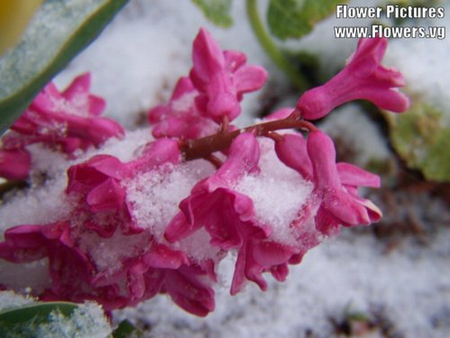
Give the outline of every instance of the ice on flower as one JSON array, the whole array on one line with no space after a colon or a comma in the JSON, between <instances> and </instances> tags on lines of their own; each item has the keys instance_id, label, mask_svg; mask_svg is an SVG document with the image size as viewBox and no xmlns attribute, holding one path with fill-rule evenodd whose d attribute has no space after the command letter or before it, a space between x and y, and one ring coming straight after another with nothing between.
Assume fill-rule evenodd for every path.
<instances>
[{"instance_id":1,"label":"ice on flower","mask_svg":"<svg viewBox=\"0 0 450 338\"><path fill-rule=\"evenodd\" d=\"M402 74L396 70L384 67L381 63L387 47L387 38L360 38L356 51L344 69L323 85L306 91L300 98L297 103L297 107L305 119L316 120L326 115L333 109L346 102L359 99L364 99L370 101L379 107L383 109L395 112L401 112L406 110L409 104L409 100L405 95L398 91L398 87L403 87L405 84Z\"/></svg>"},{"instance_id":2,"label":"ice on flower","mask_svg":"<svg viewBox=\"0 0 450 338\"><path fill-rule=\"evenodd\" d=\"M244 176L237 184L235 188L238 192L250 197L254 201L255 216L259 223L270 225L272 232L270 236L271 239L286 243L292 242L293 238L289 227L296 217L299 210L306 202L312 191L313 185L296 172L279 161L276 157L272 141L267 139L262 139L258 141L261 149L261 155L259 163L259 172ZM295 135L285 135L288 136L297 136Z\"/></svg>"},{"instance_id":3,"label":"ice on flower","mask_svg":"<svg viewBox=\"0 0 450 338\"><path fill-rule=\"evenodd\" d=\"M150 229L154 235L159 240L163 240L167 225L175 214L179 211L179 202L188 195L192 187L192 182L197 182L212 173L212 165L203 161L196 161L192 163L187 163L177 166L164 167L157 171L147 172L133 177L127 180L124 186L126 190L126 199L131 211L131 215L139 228Z\"/></svg>"}]
</instances>

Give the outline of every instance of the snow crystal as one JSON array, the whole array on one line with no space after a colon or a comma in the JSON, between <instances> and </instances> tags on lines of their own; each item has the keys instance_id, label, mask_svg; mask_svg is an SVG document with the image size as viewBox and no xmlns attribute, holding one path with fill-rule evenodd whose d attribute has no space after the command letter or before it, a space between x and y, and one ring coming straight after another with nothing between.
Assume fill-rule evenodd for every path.
<instances>
[{"instance_id":1,"label":"snow crystal","mask_svg":"<svg viewBox=\"0 0 450 338\"><path fill-rule=\"evenodd\" d=\"M239 192L248 196L253 200L257 220L273 229L272 239L287 242L292 240L289 226L297 215L302 206L310 195L313 187L311 183L304 180L299 173L287 167L279 161L273 148L273 142L267 139L263 139L259 141L261 148L261 157L259 165L261 172L257 174L245 176L237 185L235 189Z\"/></svg>"},{"instance_id":2,"label":"snow crystal","mask_svg":"<svg viewBox=\"0 0 450 338\"><path fill-rule=\"evenodd\" d=\"M133 236L127 235L123 235L119 229L112 237L107 239L100 237L95 233L91 232L81 235L80 240L80 248L83 252L87 252L94 262L99 271L111 274L118 271L122 268L122 262L126 261L129 258L137 257L143 254L151 245L151 236L145 233Z\"/></svg>"},{"instance_id":3,"label":"snow crystal","mask_svg":"<svg viewBox=\"0 0 450 338\"><path fill-rule=\"evenodd\" d=\"M3 234L6 229L16 225L45 224L53 222L65 217L70 212L71 208L69 204L65 202L66 198L63 192L67 183L63 176L53 180L49 180L42 186L37 186L21 192L17 192L14 197L11 197L8 201L4 201L0 209L0 234Z\"/></svg>"},{"instance_id":4,"label":"snow crystal","mask_svg":"<svg viewBox=\"0 0 450 338\"><path fill-rule=\"evenodd\" d=\"M197 262L201 262L210 259L216 260L219 256L219 248L210 244L211 237L207 231L203 227L186 238L174 244L174 248L182 251L186 253L188 257L192 259Z\"/></svg>"},{"instance_id":5,"label":"snow crystal","mask_svg":"<svg viewBox=\"0 0 450 338\"><path fill-rule=\"evenodd\" d=\"M127 193L127 202L131 208L132 212L132 217L139 227L149 230L155 237L159 241L163 241L163 235L167 225L172 218L179 212L178 204L185 198L189 196L191 188L201 179L211 172L212 166L205 161L200 160L178 166L166 167L156 171L151 171L143 174L137 175L124 183Z\"/></svg>"},{"instance_id":6,"label":"snow crystal","mask_svg":"<svg viewBox=\"0 0 450 338\"><path fill-rule=\"evenodd\" d=\"M17 294L12 291L0 291L0 312L7 310L13 309L24 305L27 305L34 302L35 300L29 296L25 296Z\"/></svg>"}]
</instances>

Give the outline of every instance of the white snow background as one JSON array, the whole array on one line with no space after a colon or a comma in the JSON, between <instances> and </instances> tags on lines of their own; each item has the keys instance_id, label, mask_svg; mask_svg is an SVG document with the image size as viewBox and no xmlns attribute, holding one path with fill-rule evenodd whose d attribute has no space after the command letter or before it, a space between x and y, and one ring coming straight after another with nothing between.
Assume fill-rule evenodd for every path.
<instances>
[{"instance_id":1,"label":"white snow background","mask_svg":"<svg viewBox=\"0 0 450 338\"><path fill-rule=\"evenodd\" d=\"M114 312L115 322L125 318L145 328L147 337L332 337L337 335L335 325L354 314L361 314L379 325L360 334L366 337L450 337L450 230L448 226L440 228L427 245L418 245L413 239L405 239L399 247L387 252L385 244L367 232L363 234L346 230L338 238L324 243L309 252L300 265L291 267L288 279L282 284L270 279L268 292L262 292L254 285L249 284L244 292L232 297L228 294L234 262L226 261L219 272L223 282L216 291L216 310L204 319L186 313L175 305L165 296L159 296L136 307ZM234 0L233 12L234 24L230 29L218 28L209 23L189 0L132 0L97 40L73 61L56 79L57 86L64 88L77 74L90 70L93 78L92 92L105 98L107 102L107 114L131 129L135 129L142 113L152 106L167 100L177 79L186 74L191 66L191 43L201 26L206 27L224 49L235 49L246 53L250 63L264 66L280 91L283 87L284 77L271 63L258 44L246 19L244 1ZM405 39L391 40L385 62L401 70L411 87L448 108L450 104L450 65L448 61L450 38L443 40L424 39L420 40ZM368 153L378 158L389 157L389 151L379 132L364 115L359 106L348 105L336 111L323 127L328 130L341 131L358 145L363 163ZM318 26L311 35L295 46L318 53L322 62L330 72L342 66L355 47L356 40L334 39L332 27L343 22L332 17ZM53 193L63 188L65 182L57 182L54 187L21 198L20 203L0 205L0 229L31 221L38 223L49 218L42 213L50 210L59 197ZM246 96L243 105L244 114L237 123L242 126L250 124L260 103L260 92ZM431 208L448 224L450 218L448 205L434 201ZM65 164L49 156L43 166L54 172L61 171ZM16 278L12 265L0 262L1 279ZM142 131L136 131L127 138L130 148L145 142ZM449 27L450 9L448 0L442 0L449 14L438 23ZM125 161L127 148L115 149L111 143L111 151ZM352 5L370 5L376 1L351 1ZM274 196L274 203L282 203L282 196ZM263 9L267 1L261 1ZM424 213L418 210L419 217Z\"/></svg>"}]
</instances>

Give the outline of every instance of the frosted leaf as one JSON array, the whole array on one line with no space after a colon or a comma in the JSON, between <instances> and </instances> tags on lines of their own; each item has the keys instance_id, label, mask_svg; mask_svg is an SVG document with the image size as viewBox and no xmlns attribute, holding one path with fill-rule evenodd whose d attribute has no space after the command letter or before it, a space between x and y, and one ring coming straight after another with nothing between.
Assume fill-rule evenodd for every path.
<instances>
[{"instance_id":1,"label":"frosted leaf","mask_svg":"<svg viewBox=\"0 0 450 338\"><path fill-rule=\"evenodd\" d=\"M66 316L59 312L52 312L49 316L49 322L40 324L36 330L35 337L40 338L57 338L64 337L83 338L87 337L92 338L103 338L107 337L112 333L112 329L101 307L95 303L91 302L86 302L86 303L77 307L70 316Z\"/></svg>"},{"instance_id":2,"label":"frosted leaf","mask_svg":"<svg viewBox=\"0 0 450 338\"><path fill-rule=\"evenodd\" d=\"M63 1L46 1L42 6L41 10L37 11L32 21L25 33L22 42L15 48L5 54L5 57L0 58L0 72L3 76L0 79L0 96L6 97L17 91L19 86L37 76L47 64L49 59L53 58L59 51L62 44L68 37L93 11L98 9L104 4L104 0L67 0ZM41 38L38 38L38 33Z\"/></svg>"}]
</instances>

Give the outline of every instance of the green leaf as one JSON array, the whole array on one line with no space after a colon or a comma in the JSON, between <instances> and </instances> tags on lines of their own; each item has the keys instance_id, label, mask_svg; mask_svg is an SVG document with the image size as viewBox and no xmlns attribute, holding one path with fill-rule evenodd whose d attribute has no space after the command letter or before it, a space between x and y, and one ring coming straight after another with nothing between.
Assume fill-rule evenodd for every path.
<instances>
[{"instance_id":1,"label":"green leaf","mask_svg":"<svg viewBox=\"0 0 450 338\"><path fill-rule=\"evenodd\" d=\"M0 337L13 337L17 336L24 337L30 337L34 328L41 324L49 321L49 315L53 312L59 312L68 317L78 306L77 304L65 302L49 302L47 303L36 303L5 311L0 313Z\"/></svg>"},{"instance_id":2,"label":"green leaf","mask_svg":"<svg viewBox=\"0 0 450 338\"><path fill-rule=\"evenodd\" d=\"M137 337L142 337L142 332L137 329L133 324L127 320L123 320L119 325L115 331L114 329L113 336L114 338L118 338Z\"/></svg>"},{"instance_id":3,"label":"green leaf","mask_svg":"<svg viewBox=\"0 0 450 338\"><path fill-rule=\"evenodd\" d=\"M290 38L300 38L310 32L317 22L324 19L334 13L337 4L344 4L349 1L343 0L270 0L267 13L267 17L269 28L272 34L282 40Z\"/></svg>"},{"instance_id":4,"label":"green leaf","mask_svg":"<svg viewBox=\"0 0 450 338\"><path fill-rule=\"evenodd\" d=\"M232 0L193 0L193 3L199 7L203 12L206 18L208 19L216 25L222 27L226 28L230 27L233 23L233 21L230 14L231 10Z\"/></svg>"},{"instance_id":5,"label":"green leaf","mask_svg":"<svg viewBox=\"0 0 450 338\"><path fill-rule=\"evenodd\" d=\"M4 132L20 115L44 86L60 71L81 51L96 38L107 24L122 7L126 4L129 0L46 0L42 7L38 10L18 45L1 56L0 61L0 134Z\"/></svg>"},{"instance_id":6,"label":"green leaf","mask_svg":"<svg viewBox=\"0 0 450 338\"><path fill-rule=\"evenodd\" d=\"M411 101L411 108L403 114L386 114L390 127L390 135L394 148L405 161L410 168L421 170L426 178L433 181L450 182L450 138L450 111L442 111L429 103L423 102L419 99L413 97Z\"/></svg>"}]
</instances>

